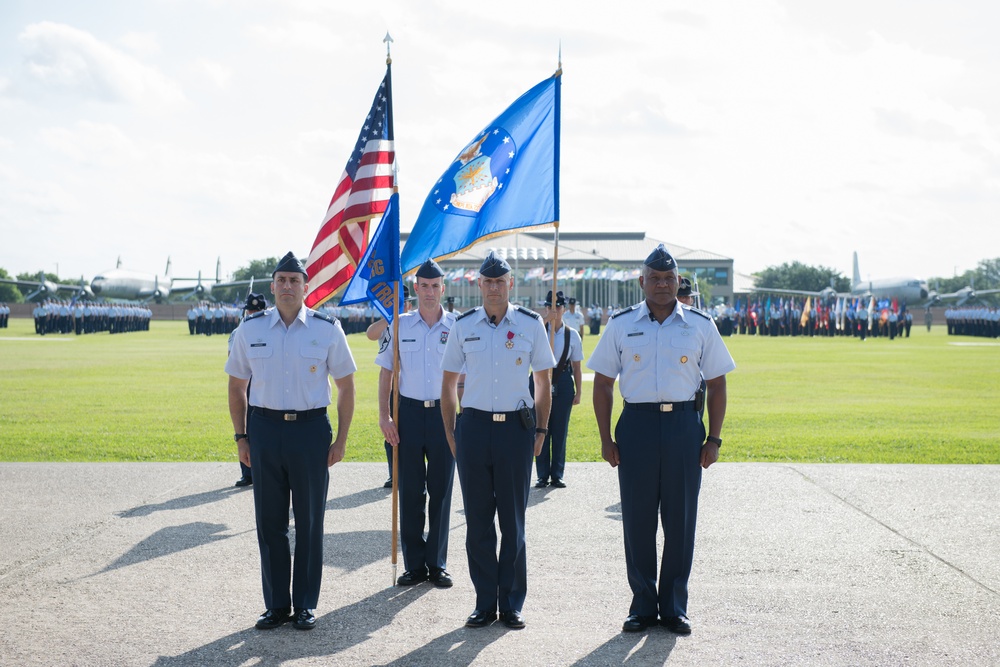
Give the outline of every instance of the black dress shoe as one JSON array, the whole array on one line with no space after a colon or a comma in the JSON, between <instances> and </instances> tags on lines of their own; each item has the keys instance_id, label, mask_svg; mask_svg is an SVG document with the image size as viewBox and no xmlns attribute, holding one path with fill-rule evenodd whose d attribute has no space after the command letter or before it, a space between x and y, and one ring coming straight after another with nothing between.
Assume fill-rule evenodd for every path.
<instances>
[{"instance_id":1,"label":"black dress shoe","mask_svg":"<svg viewBox=\"0 0 1000 667\"><path fill-rule=\"evenodd\" d=\"M397 579L397 584L401 586L411 586L426 581L428 578L428 574L426 570L414 572L407 571Z\"/></svg>"},{"instance_id":2,"label":"black dress shoe","mask_svg":"<svg viewBox=\"0 0 1000 667\"><path fill-rule=\"evenodd\" d=\"M252 485L252 478L244 476L235 482L234 487L244 487Z\"/></svg>"},{"instance_id":3,"label":"black dress shoe","mask_svg":"<svg viewBox=\"0 0 1000 667\"><path fill-rule=\"evenodd\" d=\"M546 480L542 479L538 479L535 484L535 488L546 488L549 484L550 483Z\"/></svg>"},{"instance_id":4,"label":"black dress shoe","mask_svg":"<svg viewBox=\"0 0 1000 667\"><path fill-rule=\"evenodd\" d=\"M386 489L392 488L393 484L393 480L390 476L383 485L383 488L388 488Z\"/></svg>"},{"instance_id":5,"label":"black dress shoe","mask_svg":"<svg viewBox=\"0 0 1000 667\"><path fill-rule=\"evenodd\" d=\"M293 625L296 629L303 630L310 630L314 628L316 624L316 619L312 609L296 609Z\"/></svg>"},{"instance_id":6,"label":"black dress shoe","mask_svg":"<svg viewBox=\"0 0 1000 667\"><path fill-rule=\"evenodd\" d=\"M655 615L648 616L634 615L629 615L623 624L622 628L623 632L641 632L646 630L651 625L655 625L657 622L657 616Z\"/></svg>"},{"instance_id":7,"label":"black dress shoe","mask_svg":"<svg viewBox=\"0 0 1000 667\"><path fill-rule=\"evenodd\" d=\"M558 478L553 478L551 484L554 488L566 488L566 483L562 480Z\"/></svg>"},{"instance_id":8,"label":"black dress shoe","mask_svg":"<svg viewBox=\"0 0 1000 667\"><path fill-rule=\"evenodd\" d=\"M676 616L662 619L661 624L669 630L674 633L682 635L690 635L692 630L689 620L684 616Z\"/></svg>"},{"instance_id":9,"label":"black dress shoe","mask_svg":"<svg viewBox=\"0 0 1000 667\"><path fill-rule=\"evenodd\" d=\"M525 623L522 613L516 610L511 610L509 611L504 611L500 613L500 620L505 626L511 629L522 629L525 627Z\"/></svg>"},{"instance_id":10,"label":"black dress shoe","mask_svg":"<svg viewBox=\"0 0 1000 667\"><path fill-rule=\"evenodd\" d=\"M450 575L443 569L439 570L432 570L429 575L429 579L435 586L443 588L449 588L453 586L453 581Z\"/></svg>"},{"instance_id":11,"label":"black dress shoe","mask_svg":"<svg viewBox=\"0 0 1000 667\"><path fill-rule=\"evenodd\" d=\"M465 624L466 627L474 628L478 628L486 626L492 623L497 619L497 615L495 611L485 611L476 609L468 618Z\"/></svg>"},{"instance_id":12,"label":"black dress shoe","mask_svg":"<svg viewBox=\"0 0 1000 667\"><path fill-rule=\"evenodd\" d=\"M292 620L290 608L282 608L278 609L268 609L256 620L255 627L259 629L273 629L279 627L288 621Z\"/></svg>"}]
</instances>

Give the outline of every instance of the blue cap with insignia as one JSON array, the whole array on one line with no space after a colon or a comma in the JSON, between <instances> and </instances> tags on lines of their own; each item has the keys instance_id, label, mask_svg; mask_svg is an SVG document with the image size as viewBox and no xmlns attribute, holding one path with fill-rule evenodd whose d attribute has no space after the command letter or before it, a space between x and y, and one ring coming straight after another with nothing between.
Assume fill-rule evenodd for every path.
<instances>
[{"instance_id":1,"label":"blue cap with insignia","mask_svg":"<svg viewBox=\"0 0 1000 667\"><path fill-rule=\"evenodd\" d=\"M298 272L309 277L301 261L297 259L290 250L280 261L272 273L272 279L277 272Z\"/></svg>"},{"instance_id":2,"label":"blue cap with insignia","mask_svg":"<svg viewBox=\"0 0 1000 667\"><path fill-rule=\"evenodd\" d=\"M417 278L433 279L434 278L442 277L444 273L440 266L432 259L428 259L418 268L415 274Z\"/></svg>"},{"instance_id":3,"label":"blue cap with insignia","mask_svg":"<svg viewBox=\"0 0 1000 667\"><path fill-rule=\"evenodd\" d=\"M564 307L566 303L563 291L556 291L556 300L555 305L558 307ZM552 301L552 292L553 291L549 290L543 305L547 306L551 306L553 302Z\"/></svg>"},{"instance_id":4,"label":"blue cap with insignia","mask_svg":"<svg viewBox=\"0 0 1000 667\"><path fill-rule=\"evenodd\" d=\"M677 267L675 260L666 249L662 242L649 255L644 262L644 265L656 271L668 271L675 270Z\"/></svg>"},{"instance_id":5,"label":"blue cap with insignia","mask_svg":"<svg viewBox=\"0 0 1000 667\"><path fill-rule=\"evenodd\" d=\"M266 309L267 305L265 298L262 294L254 293L249 293L245 303L245 310L249 312L255 312Z\"/></svg>"},{"instance_id":6,"label":"blue cap with insignia","mask_svg":"<svg viewBox=\"0 0 1000 667\"><path fill-rule=\"evenodd\" d=\"M690 280L685 277L681 277L679 283L679 287L677 291L676 296L692 296L692 284Z\"/></svg>"},{"instance_id":7,"label":"blue cap with insignia","mask_svg":"<svg viewBox=\"0 0 1000 667\"><path fill-rule=\"evenodd\" d=\"M407 285L403 285L403 301L407 301L411 299L410 291Z\"/></svg>"},{"instance_id":8,"label":"blue cap with insignia","mask_svg":"<svg viewBox=\"0 0 1000 667\"><path fill-rule=\"evenodd\" d=\"M500 257L492 250L491 250L482 263L480 270L480 275L490 278L497 278L503 276L511 271L511 267L504 259Z\"/></svg>"}]
</instances>

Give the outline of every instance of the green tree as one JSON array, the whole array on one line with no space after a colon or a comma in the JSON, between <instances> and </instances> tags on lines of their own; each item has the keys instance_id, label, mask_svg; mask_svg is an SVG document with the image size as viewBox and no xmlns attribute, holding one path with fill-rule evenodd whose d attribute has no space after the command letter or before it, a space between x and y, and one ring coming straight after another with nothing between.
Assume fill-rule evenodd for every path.
<instances>
[{"instance_id":1,"label":"green tree","mask_svg":"<svg viewBox=\"0 0 1000 667\"><path fill-rule=\"evenodd\" d=\"M21 303L24 301L23 294L16 285L0 283L0 302L9 303ZM0 266L0 279L12 279L9 273Z\"/></svg>"},{"instance_id":2,"label":"green tree","mask_svg":"<svg viewBox=\"0 0 1000 667\"><path fill-rule=\"evenodd\" d=\"M796 261L778 266L771 266L753 275L757 278L756 286L764 288L801 290L806 291L820 291L832 286L837 292L850 292L850 283L849 279L836 270L821 266L810 266Z\"/></svg>"}]
</instances>

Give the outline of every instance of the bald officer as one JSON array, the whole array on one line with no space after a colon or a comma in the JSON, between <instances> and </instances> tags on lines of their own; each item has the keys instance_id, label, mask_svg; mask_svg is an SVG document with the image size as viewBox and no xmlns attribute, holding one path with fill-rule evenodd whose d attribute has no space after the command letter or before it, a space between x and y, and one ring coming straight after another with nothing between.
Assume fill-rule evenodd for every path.
<instances>
[{"instance_id":1,"label":"bald officer","mask_svg":"<svg viewBox=\"0 0 1000 667\"><path fill-rule=\"evenodd\" d=\"M701 470L717 461L727 400L725 375L736 367L709 315L677 302L676 293L679 285L676 262L661 244L646 258L639 281L646 300L613 316L586 366L595 371L593 403L602 443L602 457L618 469L627 573L633 597L622 631L639 633L658 621L676 634L690 634L691 627L687 617L687 585L692 565ZM619 377L624 407L612 438L611 423L615 377ZM699 413L701 376L707 381L708 436ZM664 547L657 586L657 513L664 528Z\"/></svg>"},{"instance_id":2,"label":"bald officer","mask_svg":"<svg viewBox=\"0 0 1000 667\"><path fill-rule=\"evenodd\" d=\"M498 608L501 620L508 628L524 628L522 608L526 595L525 517L533 456L539 455L547 429L551 399L549 370L556 365L539 315L507 301L513 281L509 264L491 251L482 264L478 283L484 305L464 312L453 325L444 353L441 404L447 441L456 459L466 515L467 530L466 547L470 574L476 593L476 607L465 623L467 627L484 627L496 620ZM456 419L458 377L466 372L461 416ZM498 518L502 536L498 559L494 518ZM529 370L533 372L535 400L528 389Z\"/></svg>"},{"instance_id":3,"label":"bald officer","mask_svg":"<svg viewBox=\"0 0 1000 667\"><path fill-rule=\"evenodd\" d=\"M455 460L446 438L440 405L442 381L441 361L456 315L445 311L441 304L444 289L443 272L435 261L428 260L416 270L415 290L418 301L417 310L400 314L398 328L398 345L400 361L398 423L392 419L390 404L394 363L390 328L383 336L384 343L374 362L381 367L379 378L379 424L386 443L398 448L400 533L405 570L396 583L402 586L415 585L429 579L436 587L447 588L454 584L446 569Z\"/></svg>"},{"instance_id":4,"label":"bald officer","mask_svg":"<svg viewBox=\"0 0 1000 667\"><path fill-rule=\"evenodd\" d=\"M316 625L314 610L318 602L323 564L323 529L329 479L329 467L343 459L354 408L354 362L343 331L336 320L304 306L304 298L308 289L306 272L301 262L289 251L272 273L271 289L276 307L248 317L237 329L225 368L229 378L229 405L241 462L253 468L255 509L265 611L255 623L258 629L273 629L291 620L296 629L309 630ZM326 410L331 401L330 376L337 386L338 426L335 439ZM295 552L293 573L289 542L289 496L295 519ZM251 377L249 424L247 420L247 388Z\"/></svg>"}]
</instances>

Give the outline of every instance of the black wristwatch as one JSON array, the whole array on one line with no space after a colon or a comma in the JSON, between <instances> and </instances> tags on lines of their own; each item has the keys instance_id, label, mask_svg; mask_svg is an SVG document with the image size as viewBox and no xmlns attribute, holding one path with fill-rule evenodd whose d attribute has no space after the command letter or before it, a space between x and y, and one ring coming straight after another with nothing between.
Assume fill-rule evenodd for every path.
<instances>
[{"instance_id":1,"label":"black wristwatch","mask_svg":"<svg viewBox=\"0 0 1000 667\"><path fill-rule=\"evenodd\" d=\"M721 438L710 435L706 437L706 442L710 442L717 445L717 446L721 447L722 443L722 439Z\"/></svg>"},{"instance_id":2,"label":"black wristwatch","mask_svg":"<svg viewBox=\"0 0 1000 667\"><path fill-rule=\"evenodd\" d=\"M248 439L248 435L245 433L237 433L232 437L234 437L234 441L238 442L239 440L244 439Z\"/></svg>"},{"instance_id":3,"label":"black wristwatch","mask_svg":"<svg viewBox=\"0 0 1000 667\"><path fill-rule=\"evenodd\" d=\"M547 435L549 431L548 430L547 428L536 428L535 430L536 434L540 434Z\"/></svg>"}]
</instances>

